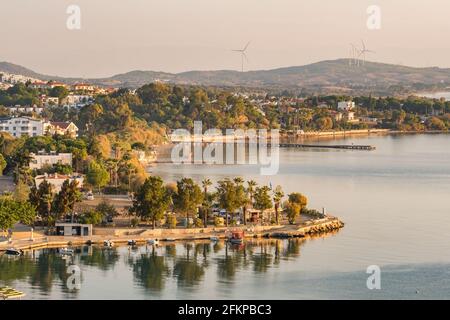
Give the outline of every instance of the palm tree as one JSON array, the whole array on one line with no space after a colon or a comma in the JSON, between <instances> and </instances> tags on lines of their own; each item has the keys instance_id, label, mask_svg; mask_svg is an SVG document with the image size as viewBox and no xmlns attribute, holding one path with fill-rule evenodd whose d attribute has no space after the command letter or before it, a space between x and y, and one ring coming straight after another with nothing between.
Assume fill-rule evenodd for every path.
<instances>
[{"instance_id":1,"label":"palm tree","mask_svg":"<svg viewBox=\"0 0 450 320\"><path fill-rule=\"evenodd\" d=\"M278 185L273 192L273 198L275 210L276 218L276 223L279 224L279 214L278 210L281 202L284 196L284 192L282 190L281 186Z\"/></svg>"},{"instance_id":2,"label":"palm tree","mask_svg":"<svg viewBox=\"0 0 450 320\"><path fill-rule=\"evenodd\" d=\"M256 181L252 180L250 180L247 182L248 188L247 186L247 191L250 197L250 203L252 206L253 208L253 198L255 190L257 185Z\"/></svg>"},{"instance_id":3,"label":"palm tree","mask_svg":"<svg viewBox=\"0 0 450 320\"><path fill-rule=\"evenodd\" d=\"M244 181L241 177L237 177L233 179L236 189L236 194L237 200L239 204L242 208L243 220L244 224L246 224L246 207L249 202L245 188L243 185Z\"/></svg>"},{"instance_id":4,"label":"palm tree","mask_svg":"<svg viewBox=\"0 0 450 320\"><path fill-rule=\"evenodd\" d=\"M206 229L207 225L209 213L210 207L209 209L208 192L208 186L209 188L212 184L211 180L207 178L203 180L202 181L202 186L204 190L203 205L203 210L205 210L203 213L204 221L204 225Z\"/></svg>"}]
</instances>

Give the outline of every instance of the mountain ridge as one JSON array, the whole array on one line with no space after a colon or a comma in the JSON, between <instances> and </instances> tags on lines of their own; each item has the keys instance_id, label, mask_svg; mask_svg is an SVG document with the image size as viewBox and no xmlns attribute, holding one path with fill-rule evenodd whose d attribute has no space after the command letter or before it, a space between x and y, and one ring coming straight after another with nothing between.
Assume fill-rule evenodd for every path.
<instances>
[{"instance_id":1,"label":"mountain ridge","mask_svg":"<svg viewBox=\"0 0 450 320\"><path fill-rule=\"evenodd\" d=\"M338 59L321 61L301 66L294 66L271 69L247 71L243 72L231 70L216 70L206 71L196 70L174 73L146 70L132 70L128 72L113 75L109 77L84 79L84 78L52 76L39 73L25 67L7 62L0 62L0 71L46 80L54 80L69 83L84 81L103 86L128 87L135 88L157 80L180 84L193 85L227 86L268 88L309 88L322 89L330 87L346 90L382 90L394 86L430 86L437 85L442 86L450 84L450 68L428 67L414 67L376 62L360 61L360 66L350 65L351 59Z\"/></svg>"}]
</instances>

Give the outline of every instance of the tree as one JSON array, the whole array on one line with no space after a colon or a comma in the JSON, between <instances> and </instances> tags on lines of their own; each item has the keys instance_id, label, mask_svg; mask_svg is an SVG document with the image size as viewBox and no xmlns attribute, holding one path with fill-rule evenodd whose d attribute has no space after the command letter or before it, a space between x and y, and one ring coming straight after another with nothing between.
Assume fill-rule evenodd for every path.
<instances>
[{"instance_id":1,"label":"tree","mask_svg":"<svg viewBox=\"0 0 450 320\"><path fill-rule=\"evenodd\" d=\"M108 172L104 167L104 166L99 163L95 161L91 161L88 168L87 179L88 183L95 187L97 187L99 192L100 192L100 188L104 186L109 182L110 178Z\"/></svg>"},{"instance_id":2,"label":"tree","mask_svg":"<svg viewBox=\"0 0 450 320\"><path fill-rule=\"evenodd\" d=\"M30 192L30 189L27 183L24 182L23 179L19 179L16 185L13 195L14 200L19 201L28 201Z\"/></svg>"},{"instance_id":3,"label":"tree","mask_svg":"<svg viewBox=\"0 0 450 320\"><path fill-rule=\"evenodd\" d=\"M59 98L59 101L61 105L61 100L62 100L68 96L69 92L65 87L61 86L54 86L50 91L50 96Z\"/></svg>"},{"instance_id":4,"label":"tree","mask_svg":"<svg viewBox=\"0 0 450 320\"><path fill-rule=\"evenodd\" d=\"M189 221L189 217L191 213L195 213L198 207L203 201L203 196L202 192L200 188L192 179L188 178L184 178L177 182L177 191L174 195L174 200L173 198L175 209L178 211L186 214L187 224L187 228L190 225Z\"/></svg>"},{"instance_id":5,"label":"tree","mask_svg":"<svg viewBox=\"0 0 450 320\"><path fill-rule=\"evenodd\" d=\"M269 193L271 189L267 186L262 186L264 187L257 187L254 196L254 202L255 200L254 206L256 209L261 210L262 215L264 215L264 211L272 208L273 207L272 200ZM261 224L263 221L263 219L261 219Z\"/></svg>"},{"instance_id":6,"label":"tree","mask_svg":"<svg viewBox=\"0 0 450 320\"><path fill-rule=\"evenodd\" d=\"M217 195L217 199L220 207L226 210L226 226L228 226L228 215L230 214L234 215L234 212L240 207L241 203L238 198L236 186L234 182L227 178L218 182Z\"/></svg>"},{"instance_id":7,"label":"tree","mask_svg":"<svg viewBox=\"0 0 450 320\"><path fill-rule=\"evenodd\" d=\"M30 193L30 203L36 207L39 215L45 219L48 225L53 224L54 220L51 214L52 205L54 197L53 191L53 187L48 181L44 179L44 181L40 183L39 187L33 186Z\"/></svg>"},{"instance_id":8,"label":"tree","mask_svg":"<svg viewBox=\"0 0 450 320\"><path fill-rule=\"evenodd\" d=\"M285 206L285 211L287 215L289 223L292 224L294 224L296 220L296 219L300 214L301 210L301 206L297 203L289 202L289 200Z\"/></svg>"},{"instance_id":9,"label":"tree","mask_svg":"<svg viewBox=\"0 0 450 320\"><path fill-rule=\"evenodd\" d=\"M288 197L289 202L299 204L301 207L302 208L306 207L308 203L308 201L307 197L300 193L290 193Z\"/></svg>"},{"instance_id":10,"label":"tree","mask_svg":"<svg viewBox=\"0 0 450 320\"><path fill-rule=\"evenodd\" d=\"M276 223L279 224L279 209L278 211L281 202L284 196L284 192L282 190L281 186L278 185L275 189L273 193L273 198L275 209L276 219Z\"/></svg>"},{"instance_id":11,"label":"tree","mask_svg":"<svg viewBox=\"0 0 450 320\"><path fill-rule=\"evenodd\" d=\"M0 153L0 176L3 175L3 172L7 165L7 163L3 155L3 154Z\"/></svg>"},{"instance_id":12,"label":"tree","mask_svg":"<svg viewBox=\"0 0 450 320\"><path fill-rule=\"evenodd\" d=\"M21 222L25 224L32 225L34 221L36 214L35 207L28 202L17 201L10 198L4 197L0 197L0 228L3 232L13 227L17 222Z\"/></svg>"},{"instance_id":13,"label":"tree","mask_svg":"<svg viewBox=\"0 0 450 320\"><path fill-rule=\"evenodd\" d=\"M204 227L207 227L207 222L209 217L209 213L211 209L212 203L212 198L209 192L208 193L208 189L212 184L212 183L210 179L207 178L202 181L203 193L203 197L202 210Z\"/></svg>"},{"instance_id":14,"label":"tree","mask_svg":"<svg viewBox=\"0 0 450 320\"><path fill-rule=\"evenodd\" d=\"M233 180L235 184L236 192L236 197L237 205L242 208L243 221L245 225L246 223L246 207L249 203L249 199L245 188L243 184L244 184L244 180L242 178L238 177L234 179Z\"/></svg>"},{"instance_id":15,"label":"tree","mask_svg":"<svg viewBox=\"0 0 450 320\"><path fill-rule=\"evenodd\" d=\"M55 220L57 220L71 212L73 212L76 203L81 201L81 193L78 189L78 182L74 179L71 183L68 179L64 181L60 191L55 197L53 204L53 209L55 216Z\"/></svg>"},{"instance_id":16,"label":"tree","mask_svg":"<svg viewBox=\"0 0 450 320\"><path fill-rule=\"evenodd\" d=\"M146 179L143 185L139 189L133 201L133 205L130 210L143 220L148 220L149 218L152 222L152 228L155 229L156 221L162 219L170 204L170 199L169 194L160 177L153 177L153 176Z\"/></svg>"},{"instance_id":17,"label":"tree","mask_svg":"<svg viewBox=\"0 0 450 320\"><path fill-rule=\"evenodd\" d=\"M247 188L247 192L249 195L250 203L253 207L253 198L256 186L257 186L257 183L253 180L249 180L247 183L248 187Z\"/></svg>"},{"instance_id":18,"label":"tree","mask_svg":"<svg viewBox=\"0 0 450 320\"><path fill-rule=\"evenodd\" d=\"M115 206L110 204L105 200L104 200L98 204L95 208L95 212L96 211L101 213L103 217L111 217L111 218L115 217L119 215L119 213L115 207Z\"/></svg>"}]
</instances>

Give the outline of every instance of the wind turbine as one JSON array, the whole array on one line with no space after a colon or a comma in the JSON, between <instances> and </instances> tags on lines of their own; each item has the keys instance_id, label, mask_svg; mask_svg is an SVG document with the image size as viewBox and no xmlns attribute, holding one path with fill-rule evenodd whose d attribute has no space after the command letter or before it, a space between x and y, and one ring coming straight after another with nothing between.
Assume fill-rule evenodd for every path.
<instances>
[{"instance_id":1,"label":"wind turbine","mask_svg":"<svg viewBox=\"0 0 450 320\"><path fill-rule=\"evenodd\" d=\"M359 65L359 60L357 56L359 51L353 43L350 43L351 48L350 49L350 53L351 59L350 57L349 65L355 64L353 65L356 65L354 66Z\"/></svg>"},{"instance_id":2,"label":"wind turbine","mask_svg":"<svg viewBox=\"0 0 450 320\"><path fill-rule=\"evenodd\" d=\"M246 53L245 53L250 43L251 42L248 42L243 49L237 50L233 50L231 51L238 52L241 54L241 71L244 72L244 57L247 61L248 63L248 57L247 59Z\"/></svg>"},{"instance_id":3,"label":"wind turbine","mask_svg":"<svg viewBox=\"0 0 450 320\"><path fill-rule=\"evenodd\" d=\"M362 49L359 52L359 53L358 57L362 56L363 60L363 64L365 63L366 59L366 53L375 53L375 51L369 50L367 49L363 40L361 40L362 45Z\"/></svg>"}]
</instances>

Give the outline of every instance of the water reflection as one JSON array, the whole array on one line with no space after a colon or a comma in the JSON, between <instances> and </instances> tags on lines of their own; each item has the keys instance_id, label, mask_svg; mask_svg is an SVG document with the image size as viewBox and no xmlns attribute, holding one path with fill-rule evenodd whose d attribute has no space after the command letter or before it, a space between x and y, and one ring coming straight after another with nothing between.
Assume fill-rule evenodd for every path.
<instances>
[{"instance_id":1,"label":"water reflection","mask_svg":"<svg viewBox=\"0 0 450 320\"><path fill-rule=\"evenodd\" d=\"M238 279L240 272L266 273L271 267L277 267L300 255L300 246L306 241L300 239L278 240L255 240L248 240L245 245L233 246L223 242L201 242L173 243L157 246L121 247L107 248L92 246L77 247L73 256L61 256L56 249L46 249L30 251L21 257L11 257L4 255L0 257L0 285L18 285L25 287L30 286L40 294L55 298L61 296L75 298L83 291L83 282L88 275L90 278L114 272L116 268L122 270L125 266L132 274L132 283L126 284L130 287L137 285L150 293L163 293L169 283L174 283L176 288L192 290L196 288L203 282L208 280L206 271L210 270L218 277L212 281L231 282ZM68 277L67 268L73 264L78 265L83 273L81 279L82 285L80 291L69 290L66 285ZM114 283L102 283L102 290L114 290ZM27 297L33 299L33 291Z\"/></svg>"}]
</instances>

